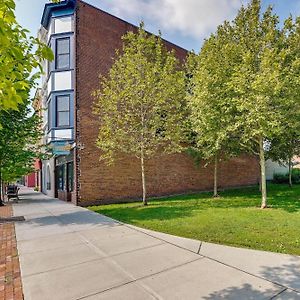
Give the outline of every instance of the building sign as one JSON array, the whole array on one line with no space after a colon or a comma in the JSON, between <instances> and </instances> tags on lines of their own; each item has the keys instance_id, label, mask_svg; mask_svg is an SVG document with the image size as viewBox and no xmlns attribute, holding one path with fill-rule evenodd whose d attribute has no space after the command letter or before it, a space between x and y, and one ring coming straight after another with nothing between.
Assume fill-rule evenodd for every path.
<instances>
[{"instance_id":1,"label":"building sign","mask_svg":"<svg viewBox=\"0 0 300 300\"><path fill-rule=\"evenodd\" d=\"M56 142L52 144L52 150L53 154L57 156L64 155L69 155L71 150L71 144L70 144L67 142Z\"/></svg>"}]
</instances>

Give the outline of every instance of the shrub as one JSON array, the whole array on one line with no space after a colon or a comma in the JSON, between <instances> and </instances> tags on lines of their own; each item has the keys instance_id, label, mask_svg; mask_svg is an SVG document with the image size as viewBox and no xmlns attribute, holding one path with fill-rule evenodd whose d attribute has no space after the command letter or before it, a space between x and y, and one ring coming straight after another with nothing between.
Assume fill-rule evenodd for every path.
<instances>
[{"instance_id":1,"label":"shrub","mask_svg":"<svg viewBox=\"0 0 300 300\"><path fill-rule=\"evenodd\" d=\"M275 173L273 178L273 182L276 183L280 184L284 183L288 183L289 181L289 175L288 173L284 174ZM300 183L300 169L293 169L292 172L292 183L296 184L299 183Z\"/></svg>"}]
</instances>

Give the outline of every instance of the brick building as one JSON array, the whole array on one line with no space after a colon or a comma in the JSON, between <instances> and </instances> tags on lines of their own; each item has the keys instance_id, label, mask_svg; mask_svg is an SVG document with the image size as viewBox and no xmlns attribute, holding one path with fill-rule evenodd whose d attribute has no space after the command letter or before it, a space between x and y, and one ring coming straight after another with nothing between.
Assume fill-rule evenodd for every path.
<instances>
[{"instance_id":1,"label":"brick building","mask_svg":"<svg viewBox=\"0 0 300 300\"><path fill-rule=\"evenodd\" d=\"M135 26L79 0L69 0L58 3L50 3L45 5L39 35L40 39L49 44L55 54L55 60L44 64L47 70L43 79L42 104L45 109L44 120L45 143L52 147L54 156L42 164L43 182L43 192L61 199L70 201L83 206L94 203L102 203L122 201L129 199L139 198L142 192L139 160L131 157L125 157L119 162L113 166L107 166L99 160L100 152L95 144L99 128L97 117L92 114L93 100L92 91L99 87L99 74L105 74L112 65L112 58L117 48L121 48L122 44L121 38L126 32L137 30ZM157 158L146 162L147 166L147 190L149 196L157 196L195 191L212 189L213 183L213 168L204 166L196 167L192 159L187 154L176 154ZM228 187L257 184L259 176L259 166L256 158L247 156L240 157L220 164L219 172L220 176L219 181L221 187ZM165 40L165 45L170 49L174 49L177 56L182 60L186 57L187 51Z\"/></svg>"}]
</instances>

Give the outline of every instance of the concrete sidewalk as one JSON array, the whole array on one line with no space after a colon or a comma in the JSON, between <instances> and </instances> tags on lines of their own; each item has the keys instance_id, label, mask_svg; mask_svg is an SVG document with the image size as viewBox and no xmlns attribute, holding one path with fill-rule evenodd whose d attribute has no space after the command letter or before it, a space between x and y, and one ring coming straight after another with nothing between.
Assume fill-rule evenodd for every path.
<instances>
[{"instance_id":1,"label":"concrete sidewalk","mask_svg":"<svg viewBox=\"0 0 300 300\"><path fill-rule=\"evenodd\" d=\"M34 299L40 300L79 299L131 299L240 299L300 299L300 257L216 245L172 236L130 226L68 203L53 199L27 189L21 189L21 201L13 205L14 215L25 216L26 222L16 223L16 231L25 300Z\"/></svg>"}]
</instances>

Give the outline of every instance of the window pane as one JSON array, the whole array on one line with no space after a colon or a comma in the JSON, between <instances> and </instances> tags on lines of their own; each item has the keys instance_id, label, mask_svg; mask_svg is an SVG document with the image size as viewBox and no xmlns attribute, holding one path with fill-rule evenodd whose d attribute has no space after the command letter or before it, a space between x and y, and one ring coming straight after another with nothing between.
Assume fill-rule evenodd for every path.
<instances>
[{"instance_id":1,"label":"window pane","mask_svg":"<svg viewBox=\"0 0 300 300\"><path fill-rule=\"evenodd\" d=\"M70 17L66 17L62 18L59 18L55 19L55 33L69 32L72 31L72 18Z\"/></svg>"},{"instance_id":2,"label":"window pane","mask_svg":"<svg viewBox=\"0 0 300 300\"><path fill-rule=\"evenodd\" d=\"M60 69L63 68L69 68L70 66L70 39L68 38L65 38L61 39L57 39L56 42L56 68Z\"/></svg>"},{"instance_id":3,"label":"window pane","mask_svg":"<svg viewBox=\"0 0 300 300\"><path fill-rule=\"evenodd\" d=\"M73 162L71 162L67 164L68 180L67 178L68 182L68 186L69 192L72 192L73 191L73 187L74 173L74 166Z\"/></svg>"},{"instance_id":4,"label":"window pane","mask_svg":"<svg viewBox=\"0 0 300 300\"><path fill-rule=\"evenodd\" d=\"M70 51L69 38L64 38L66 39L57 39L56 50L56 51L58 55L61 54L69 54Z\"/></svg>"},{"instance_id":5,"label":"window pane","mask_svg":"<svg viewBox=\"0 0 300 300\"><path fill-rule=\"evenodd\" d=\"M58 122L57 126L69 126L69 113L68 111L66 112L58 112L57 117Z\"/></svg>"},{"instance_id":6,"label":"window pane","mask_svg":"<svg viewBox=\"0 0 300 300\"><path fill-rule=\"evenodd\" d=\"M56 91L61 90L65 90L72 89L72 73L71 71L68 71L64 72L55 72L54 75L54 90Z\"/></svg>"},{"instance_id":7,"label":"window pane","mask_svg":"<svg viewBox=\"0 0 300 300\"><path fill-rule=\"evenodd\" d=\"M57 111L69 111L69 96L60 96L58 97L57 98Z\"/></svg>"},{"instance_id":8,"label":"window pane","mask_svg":"<svg viewBox=\"0 0 300 300\"><path fill-rule=\"evenodd\" d=\"M61 54L57 56L56 61L56 67L59 69L68 68L70 67L70 63L69 54Z\"/></svg>"}]
</instances>

